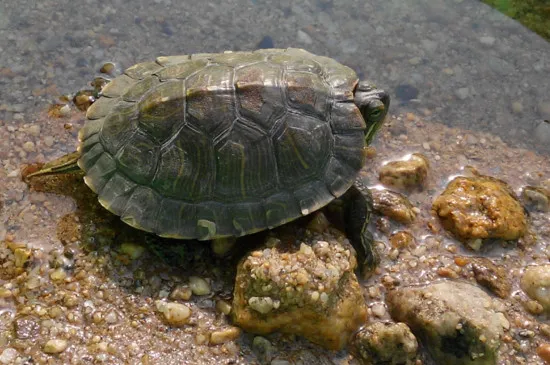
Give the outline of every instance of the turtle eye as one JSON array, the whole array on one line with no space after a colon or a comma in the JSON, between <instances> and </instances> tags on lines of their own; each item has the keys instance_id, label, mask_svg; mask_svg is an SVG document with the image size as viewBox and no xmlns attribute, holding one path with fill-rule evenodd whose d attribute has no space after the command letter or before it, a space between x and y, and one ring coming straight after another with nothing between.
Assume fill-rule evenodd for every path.
<instances>
[{"instance_id":1,"label":"turtle eye","mask_svg":"<svg viewBox=\"0 0 550 365\"><path fill-rule=\"evenodd\" d=\"M369 117L375 120L379 119L383 114L385 110L385 108L383 104L379 105L375 105L374 108L372 108L369 114Z\"/></svg>"}]
</instances>

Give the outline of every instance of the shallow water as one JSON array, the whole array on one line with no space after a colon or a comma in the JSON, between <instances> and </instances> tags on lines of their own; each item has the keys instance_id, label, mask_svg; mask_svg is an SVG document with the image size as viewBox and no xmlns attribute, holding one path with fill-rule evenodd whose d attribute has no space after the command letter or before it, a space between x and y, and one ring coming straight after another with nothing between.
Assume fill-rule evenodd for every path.
<instances>
[{"instance_id":1,"label":"shallow water","mask_svg":"<svg viewBox=\"0 0 550 365\"><path fill-rule=\"evenodd\" d=\"M550 112L550 44L518 23L476 0L346 1L317 0L295 1L232 0L220 2L169 1L18 1L6 0L0 4L0 162L0 241L9 238L45 253L38 259L48 263L54 251L64 249L59 240L73 238L64 223L75 218L73 225L96 229L122 229L113 217L101 212L92 195L77 189L76 200L62 195L30 191L19 179L19 169L23 163L48 160L74 150L78 128L83 122L82 114L74 110L65 118L47 118L46 109L60 96L86 88L104 62L113 61L121 68L162 55L254 49L258 47L301 47L314 53L332 57L356 70L360 76L389 91L392 97L391 114L402 118L394 121L392 130L382 130L376 145L378 152L372 166L380 166L385 160L420 151L434 161L434 174L427 194L413 194L410 199L421 208L423 217L428 220L431 198L440 192L450 175L459 174L464 165L475 165L482 172L506 179L516 191L525 184L550 178L547 158L550 148ZM141 346L159 347L151 357L152 363L170 355L170 349L193 341L190 333L176 332L177 345L155 333L148 332L144 338L156 340L140 342L138 330L129 337ZM95 262L86 256L83 272L93 272L104 285L116 283L114 292L126 296L125 278L96 271ZM538 255L549 243L547 231L541 247L519 259L518 272L525 263L546 261L545 255ZM197 272L209 276L208 269L220 263L194 264L183 275L174 267L171 275L184 277ZM199 301L196 306L205 308L202 319L210 325L224 326L209 304ZM440 255L456 244L451 237L446 237L432 254L452 262L452 255ZM421 271L422 265L408 268L413 279L432 280L436 272ZM196 355L196 361L232 358L225 352ZM143 305L160 290L151 284L136 302ZM412 229L420 242L427 241L427 228L419 224ZM220 292L230 291L231 282L227 275L218 275ZM92 250L92 256L100 261L111 254L108 249ZM92 332L116 343L116 329L104 332ZM345 355L328 355L314 347L312 351L322 358L340 359ZM74 212L76 205L95 211L88 215ZM6 301L0 307L15 312L16 303ZM128 303L112 302L110 308L116 311ZM373 170L365 173L371 184L376 178ZM250 345L245 338L242 350L249 355ZM81 328L84 345L90 340ZM538 217L540 224L548 224L547 218ZM135 232L127 234L133 240L138 239ZM304 340L299 346L312 349ZM122 359L111 354L113 363ZM0 276L0 285L9 281ZM511 251L512 262L517 252ZM395 265L408 265L408 260Z\"/></svg>"},{"instance_id":2,"label":"shallow water","mask_svg":"<svg viewBox=\"0 0 550 365\"><path fill-rule=\"evenodd\" d=\"M0 7L0 117L16 126L31 119L34 113L58 94L74 92L85 85L105 61L113 61L125 68L138 61L150 60L159 55L255 49L265 37L270 37L275 47L303 47L315 53L332 56L393 93L393 113L411 110L429 114L428 119L450 125L492 131L511 143L534 146L533 130L541 120L550 119L550 44L543 39L497 11L475 0L402 1L345 1L317 0L293 2L248 1L240 0L196 3L183 1L38 1L3 1Z\"/></svg>"}]
</instances>

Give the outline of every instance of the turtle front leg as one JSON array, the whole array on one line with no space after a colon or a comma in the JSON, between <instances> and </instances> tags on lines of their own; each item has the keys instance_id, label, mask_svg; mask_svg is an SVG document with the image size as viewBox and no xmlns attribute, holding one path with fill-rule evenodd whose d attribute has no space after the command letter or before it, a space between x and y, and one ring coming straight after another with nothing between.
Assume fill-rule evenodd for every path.
<instances>
[{"instance_id":1,"label":"turtle front leg","mask_svg":"<svg viewBox=\"0 0 550 365\"><path fill-rule=\"evenodd\" d=\"M357 253L357 260L361 276L365 278L371 275L380 262L380 256L375 246L372 234L368 230L368 225L373 209L373 204L372 197L369 190L361 191L356 186L352 186L340 199L343 203L343 215L346 233L350 241Z\"/></svg>"}]
</instances>

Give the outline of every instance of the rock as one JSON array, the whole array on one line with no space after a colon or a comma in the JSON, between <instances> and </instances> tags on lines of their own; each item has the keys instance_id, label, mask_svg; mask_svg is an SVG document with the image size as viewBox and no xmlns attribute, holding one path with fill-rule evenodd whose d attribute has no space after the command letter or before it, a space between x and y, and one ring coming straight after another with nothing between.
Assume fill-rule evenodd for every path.
<instances>
[{"instance_id":1,"label":"rock","mask_svg":"<svg viewBox=\"0 0 550 365\"><path fill-rule=\"evenodd\" d=\"M455 365L491 365L496 364L496 352L500 345L500 339L504 333L504 329L510 325L502 313L495 311L496 304L491 297L478 287L464 282L445 281L424 286L414 286L393 290L386 296L391 315L394 320L404 322L410 327L415 335L421 339L438 364Z\"/></svg>"},{"instance_id":2,"label":"rock","mask_svg":"<svg viewBox=\"0 0 550 365\"><path fill-rule=\"evenodd\" d=\"M538 103L538 110L540 114L542 117L547 119L550 118L550 100L543 100Z\"/></svg>"},{"instance_id":3,"label":"rock","mask_svg":"<svg viewBox=\"0 0 550 365\"><path fill-rule=\"evenodd\" d=\"M379 213L386 216L391 219L404 224L409 224L413 222L416 217L416 213L414 212L413 207L407 197L399 193L384 189L371 189L371 193L373 198L373 205L375 210Z\"/></svg>"},{"instance_id":4,"label":"rock","mask_svg":"<svg viewBox=\"0 0 550 365\"><path fill-rule=\"evenodd\" d=\"M20 340L32 340L36 338L40 333L40 321L38 318L31 316L24 316L16 319L13 323L16 337Z\"/></svg>"},{"instance_id":5,"label":"rock","mask_svg":"<svg viewBox=\"0 0 550 365\"><path fill-rule=\"evenodd\" d=\"M18 354L17 350L9 347L4 349L0 355L0 363L3 364L13 364Z\"/></svg>"},{"instance_id":6,"label":"rock","mask_svg":"<svg viewBox=\"0 0 550 365\"><path fill-rule=\"evenodd\" d=\"M132 260L134 260L138 258L144 253L145 249L142 245L137 244L129 242L123 242L120 247L120 251L121 253L126 255Z\"/></svg>"},{"instance_id":7,"label":"rock","mask_svg":"<svg viewBox=\"0 0 550 365\"><path fill-rule=\"evenodd\" d=\"M404 231L399 231L392 234L389 239L389 242L392 247L399 249L405 249L415 245L415 241L414 237L410 232Z\"/></svg>"},{"instance_id":8,"label":"rock","mask_svg":"<svg viewBox=\"0 0 550 365\"><path fill-rule=\"evenodd\" d=\"M185 285L177 285L172 291L169 295L170 299L177 300L182 300L186 301L190 299L192 295L191 287L190 289L189 286Z\"/></svg>"},{"instance_id":9,"label":"rock","mask_svg":"<svg viewBox=\"0 0 550 365\"><path fill-rule=\"evenodd\" d=\"M472 258L472 268L476 281L481 285L485 287L498 296L504 299L509 297L512 287L506 271L504 267L494 264L490 259L482 257Z\"/></svg>"},{"instance_id":10,"label":"rock","mask_svg":"<svg viewBox=\"0 0 550 365\"><path fill-rule=\"evenodd\" d=\"M359 331L355 336L350 346L350 350L359 361L363 365L392 364L411 364L416 356L418 348L418 342L408 326L405 323L377 322L366 327Z\"/></svg>"},{"instance_id":11,"label":"rock","mask_svg":"<svg viewBox=\"0 0 550 365\"><path fill-rule=\"evenodd\" d=\"M379 179L382 184L400 189L422 188L426 181L429 168L429 163L426 157L418 153L411 154L411 156L404 160L396 161L392 161L381 167L379 174Z\"/></svg>"},{"instance_id":12,"label":"rock","mask_svg":"<svg viewBox=\"0 0 550 365\"><path fill-rule=\"evenodd\" d=\"M490 36L483 36L479 38L479 41L484 45L491 46L495 43L496 39L494 37Z\"/></svg>"},{"instance_id":13,"label":"rock","mask_svg":"<svg viewBox=\"0 0 550 365\"><path fill-rule=\"evenodd\" d=\"M60 339L53 339L48 341L47 341L43 349L44 352L50 354L55 354L63 352L68 346L68 342L66 340Z\"/></svg>"},{"instance_id":14,"label":"rock","mask_svg":"<svg viewBox=\"0 0 550 365\"><path fill-rule=\"evenodd\" d=\"M236 340L240 336L241 332L239 328L231 326L221 330L212 332L210 336L210 344L216 345L225 343L231 341Z\"/></svg>"},{"instance_id":15,"label":"rock","mask_svg":"<svg viewBox=\"0 0 550 365\"><path fill-rule=\"evenodd\" d=\"M26 152L34 152L35 150L35 146L34 142L30 141L28 141L24 143L22 147Z\"/></svg>"},{"instance_id":16,"label":"rock","mask_svg":"<svg viewBox=\"0 0 550 365\"><path fill-rule=\"evenodd\" d=\"M229 315L232 309L232 308L231 304L224 300L220 300L222 299L216 301L216 310L219 312L224 314L225 315Z\"/></svg>"},{"instance_id":17,"label":"rock","mask_svg":"<svg viewBox=\"0 0 550 365\"><path fill-rule=\"evenodd\" d=\"M312 40L310 36L305 32L301 30L298 30L297 35L297 41L306 44L312 44L313 41Z\"/></svg>"},{"instance_id":18,"label":"rock","mask_svg":"<svg viewBox=\"0 0 550 365\"><path fill-rule=\"evenodd\" d=\"M523 104L519 101L515 100L517 101L512 102L511 107L513 113L517 114L521 114L523 111Z\"/></svg>"},{"instance_id":19,"label":"rock","mask_svg":"<svg viewBox=\"0 0 550 365\"><path fill-rule=\"evenodd\" d=\"M329 227L331 225L329 220L327 218L323 212L319 211L314 213L313 212L313 217L310 221L307 226L307 229L312 232L321 233L325 232Z\"/></svg>"},{"instance_id":20,"label":"rock","mask_svg":"<svg viewBox=\"0 0 550 365\"><path fill-rule=\"evenodd\" d=\"M211 245L212 250L214 254L218 257L223 257L228 255L231 251L235 245L236 241L235 237L222 237L224 238L219 238L212 240Z\"/></svg>"},{"instance_id":21,"label":"rock","mask_svg":"<svg viewBox=\"0 0 550 365\"><path fill-rule=\"evenodd\" d=\"M548 120L541 120L535 128L533 133L536 140L543 144L547 145L550 144L550 121Z\"/></svg>"},{"instance_id":22,"label":"rock","mask_svg":"<svg viewBox=\"0 0 550 365\"><path fill-rule=\"evenodd\" d=\"M274 353L273 347L270 341L264 337L260 336L255 336L252 343L252 348L254 352L258 358L261 363L269 363L273 357L273 351Z\"/></svg>"},{"instance_id":23,"label":"rock","mask_svg":"<svg viewBox=\"0 0 550 365\"><path fill-rule=\"evenodd\" d=\"M192 277L189 277L189 286L193 294L198 295L206 295L210 294L211 291L209 283L204 279L199 277L194 276L190 276Z\"/></svg>"},{"instance_id":24,"label":"rock","mask_svg":"<svg viewBox=\"0 0 550 365\"><path fill-rule=\"evenodd\" d=\"M457 88L459 89L455 90L455 94L460 100L464 100L469 97L470 92L468 87L465 87L461 88Z\"/></svg>"},{"instance_id":25,"label":"rock","mask_svg":"<svg viewBox=\"0 0 550 365\"><path fill-rule=\"evenodd\" d=\"M545 311L550 311L550 264L545 265L531 266L526 268L524 273L520 281L520 285L522 289L531 299L535 300L542 305Z\"/></svg>"},{"instance_id":26,"label":"rock","mask_svg":"<svg viewBox=\"0 0 550 365\"><path fill-rule=\"evenodd\" d=\"M545 344L541 344L538 346L536 351L538 356L547 364L549 364L550 362L550 344L548 343L543 343Z\"/></svg>"},{"instance_id":27,"label":"rock","mask_svg":"<svg viewBox=\"0 0 550 365\"><path fill-rule=\"evenodd\" d=\"M485 239L517 240L527 232L527 219L523 208L514 193L505 182L488 176L476 176L474 177L457 177L450 182L443 193L435 199L432 208L440 219L444 227L451 232L459 239L474 249L478 249Z\"/></svg>"},{"instance_id":28,"label":"rock","mask_svg":"<svg viewBox=\"0 0 550 365\"><path fill-rule=\"evenodd\" d=\"M163 318L167 324L175 326L181 326L188 323L191 313L190 308L183 304L172 302L165 302L158 300L155 303L158 311L163 314Z\"/></svg>"},{"instance_id":29,"label":"rock","mask_svg":"<svg viewBox=\"0 0 550 365\"><path fill-rule=\"evenodd\" d=\"M550 209L550 191L544 188L540 187L531 186L527 186L522 189L521 197L526 206L531 210L544 212L548 212Z\"/></svg>"},{"instance_id":30,"label":"rock","mask_svg":"<svg viewBox=\"0 0 550 365\"><path fill-rule=\"evenodd\" d=\"M91 105L91 104L95 102L94 91L95 90L81 90L76 93L72 100L74 104L78 109L82 111L86 111Z\"/></svg>"},{"instance_id":31,"label":"rock","mask_svg":"<svg viewBox=\"0 0 550 365\"><path fill-rule=\"evenodd\" d=\"M357 263L349 247L335 241L315 241L312 247L302 242L298 250L286 251L279 246L253 251L239 263L235 285L232 316L234 323L245 330L257 334L266 334L277 331L303 336L313 342L333 350L342 349L352 335L366 320L367 310L360 287L354 272Z\"/></svg>"}]
</instances>

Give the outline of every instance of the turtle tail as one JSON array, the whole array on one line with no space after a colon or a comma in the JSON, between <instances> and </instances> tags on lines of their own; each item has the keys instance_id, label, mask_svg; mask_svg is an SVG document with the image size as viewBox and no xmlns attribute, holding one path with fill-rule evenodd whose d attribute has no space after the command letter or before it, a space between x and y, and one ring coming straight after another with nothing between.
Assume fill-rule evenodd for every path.
<instances>
[{"instance_id":1,"label":"turtle tail","mask_svg":"<svg viewBox=\"0 0 550 365\"><path fill-rule=\"evenodd\" d=\"M26 180L36 177L50 175L64 174L79 171L78 161L80 157L80 152L75 151L45 164L37 171L30 173L23 178Z\"/></svg>"}]
</instances>

